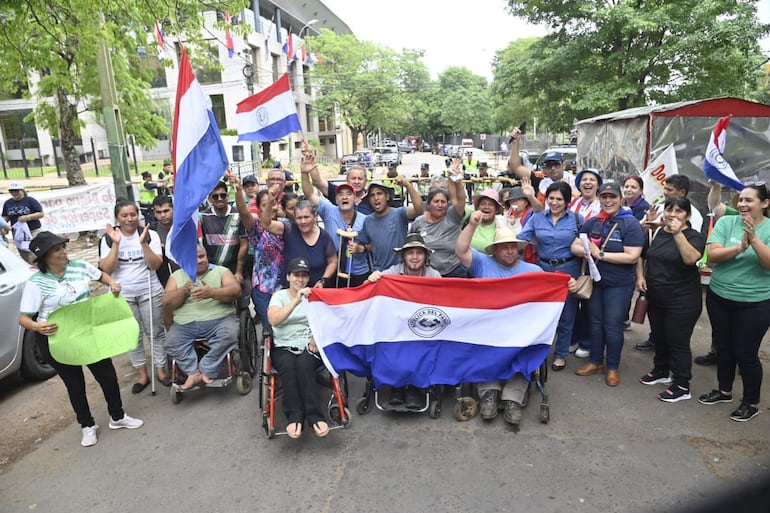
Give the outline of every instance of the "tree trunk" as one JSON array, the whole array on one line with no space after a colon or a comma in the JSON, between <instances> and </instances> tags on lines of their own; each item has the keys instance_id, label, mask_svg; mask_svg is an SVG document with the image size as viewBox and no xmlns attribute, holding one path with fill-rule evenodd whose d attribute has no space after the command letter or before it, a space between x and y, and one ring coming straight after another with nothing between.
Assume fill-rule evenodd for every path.
<instances>
[{"instance_id":1,"label":"tree trunk","mask_svg":"<svg viewBox=\"0 0 770 513\"><path fill-rule=\"evenodd\" d=\"M61 150L64 161L68 183L68 186L87 185L80 164L75 146L77 135L77 131L75 130L76 116L75 108L70 104L66 91L62 88L57 88L57 102L59 110L59 133L61 141Z\"/></svg>"}]
</instances>

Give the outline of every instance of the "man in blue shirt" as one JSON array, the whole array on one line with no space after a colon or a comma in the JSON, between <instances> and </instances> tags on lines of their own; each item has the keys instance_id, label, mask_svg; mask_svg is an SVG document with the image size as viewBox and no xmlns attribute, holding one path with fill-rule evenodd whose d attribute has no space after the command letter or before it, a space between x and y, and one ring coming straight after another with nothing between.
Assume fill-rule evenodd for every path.
<instances>
[{"instance_id":1,"label":"man in blue shirt","mask_svg":"<svg viewBox=\"0 0 770 513\"><path fill-rule=\"evenodd\" d=\"M458 238L456 245L456 253L462 264L473 278L503 278L530 272L542 272L541 267L520 260L520 255L527 243L517 239L515 234L508 228L498 228L495 234L494 242L486 247L486 255L470 247L473 235L482 218L482 212L477 210L470 215L469 222ZM522 408L526 405L528 394L529 382L527 378L518 372L506 381L496 381L476 384L481 401L480 410L481 417L486 420L494 419L502 405L505 420L511 424L517 425L521 422Z\"/></svg>"}]
</instances>

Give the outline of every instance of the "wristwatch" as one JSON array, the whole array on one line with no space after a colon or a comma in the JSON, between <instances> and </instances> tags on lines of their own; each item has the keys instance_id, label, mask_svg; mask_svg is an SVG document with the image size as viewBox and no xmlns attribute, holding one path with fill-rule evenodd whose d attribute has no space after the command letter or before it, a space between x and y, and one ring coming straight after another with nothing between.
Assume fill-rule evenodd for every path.
<instances>
[{"instance_id":1,"label":"wristwatch","mask_svg":"<svg viewBox=\"0 0 770 513\"><path fill-rule=\"evenodd\" d=\"M604 260L605 254L603 251L600 251L599 254L599 260Z\"/></svg>"}]
</instances>

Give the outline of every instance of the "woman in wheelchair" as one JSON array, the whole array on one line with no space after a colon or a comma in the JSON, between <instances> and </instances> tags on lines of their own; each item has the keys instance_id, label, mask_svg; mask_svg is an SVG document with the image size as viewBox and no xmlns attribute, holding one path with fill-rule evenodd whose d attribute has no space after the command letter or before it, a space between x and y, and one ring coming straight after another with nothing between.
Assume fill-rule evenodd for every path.
<instances>
[{"instance_id":1,"label":"woman in wheelchair","mask_svg":"<svg viewBox=\"0 0 770 513\"><path fill-rule=\"evenodd\" d=\"M305 259L295 258L288 263L287 270L288 288L280 290L272 296L268 310L268 319L273 328L273 340L274 348L271 354L272 362L280 377L283 394L283 402L284 412L288 422L287 433L291 438L300 438L305 421L312 426L316 436L323 437L328 434L329 428L321 409L318 398L318 391L315 372L320 363L301 297L310 295L312 289L307 286L310 276L309 264Z\"/></svg>"}]
</instances>

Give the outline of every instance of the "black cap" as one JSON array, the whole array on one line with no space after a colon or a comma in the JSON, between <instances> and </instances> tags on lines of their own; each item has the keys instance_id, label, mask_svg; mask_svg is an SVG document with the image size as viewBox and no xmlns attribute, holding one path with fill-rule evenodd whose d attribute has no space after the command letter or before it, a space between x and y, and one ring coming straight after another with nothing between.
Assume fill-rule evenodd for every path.
<instances>
[{"instance_id":1,"label":"black cap","mask_svg":"<svg viewBox=\"0 0 770 513\"><path fill-rule=\"evenodd\" d=\"M598 196L606 194L611 194L622 198L622 192L619 183L615 182L608 182L602 184L599 188L598 192Z\"/></svg>"},{"instance_id":2,"label":"black cap","mask_svg":"<svg viewBox=\"0 0 770 513\"><path fill-rule=\"evenodd\" d=\"M248 174L242 178L242 185L249 183L259 184L257 177L253 174Z\"/></svg>"},{"instance_id":3,"label":"black cap","mask_svg":"<svg viewBox=\"0 0 770 513\"><path fill-rule=\"evenodd\" d=\"M420 167L420 169L427 169L429 168L429 164L427 163L422 163Z\"/></svg>"},{"instance_id":4,"label":"black cap","mask_svg":"<svg viewBox=\"0 0 770 513\"><path fill-rule=\"evenodd\" d=\"M36 256L35 261L42 259L52 248L60 244L68 242L69 239L56 235L49 231L42 231L30 242L29 247L30 251Z\"/></svg>"},{"instance_id":5,"label":"black cap","mask_svg":"<svg viewBox=\"0 0 770 513\"><path fill-rule=\"evenodd\" d=\"M294 258L288 263L287 268L287 274L302 272L310 274L310 269L307 260L300 258Z\"/></svg>"},{"instance_id":6,"label":"black cap","mask_svg":"<svg viewBox=\"0 0 770 513\"><path fill-rule=\"evenodd\" d=\"M143 171L141 175L143 178L150 177L152 176L151 172L147 171Z\"/></svg>"}]
</instances>

